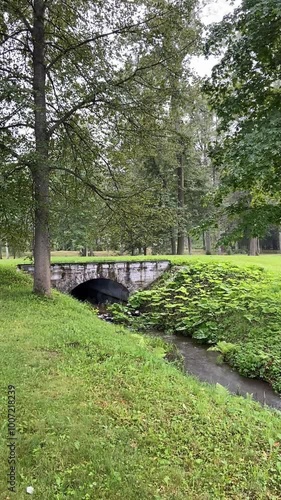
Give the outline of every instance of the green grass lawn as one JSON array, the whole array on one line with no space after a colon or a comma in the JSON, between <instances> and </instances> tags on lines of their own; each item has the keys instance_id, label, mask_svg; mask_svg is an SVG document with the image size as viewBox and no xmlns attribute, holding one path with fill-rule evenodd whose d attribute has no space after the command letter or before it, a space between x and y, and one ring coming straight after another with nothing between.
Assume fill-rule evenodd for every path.
<instances>
[{"instance_id":1,"label":"green grass lawn","mask_svg":"<svg viewBox=\"0 0 281 500\"><path fill-rule=\"evenodd\" d=\"M125 261L154 260L170 260L172 263L181 265L186 262L191 261L189 259L209 262L210 261L222 261L231 262L234 264L243 266L247 265L258 265L263 267L268 270L281 273L281 254L267 255L262 255L254 257L250 257L249 255L224 255L223 256L215 255L210 256L204 255L200 255L188 256L190 255L180 256L165 255L159 256L138 256L130 257L132 256L112 257L69 257L65 258L59 257L54 257L51 262L77 262L100 261L121 260Z\"/></svg>"},{"instance_id":2,"label":"green grass lawn","mask_svg":"<svg viewBox=\"0 0 281 500\"><path fill-rule=\"evenodd\" d=\"M15 272L12 260L8 266L0 264L1 419L1 438L0 457L1 463L0 498L24 499L26 486L33 486L35 490L33 497L41 500L84 499L156 500L263 499L281 499L281 416L276 412L265 410L251 400L232 396L220 386L212 387L186 376L173 366L163 360L163 346L160 339L148 339L99 320L88 306L55 292L52 299L40 299L31 294L31 278ZM7 492L7 463L8 453L6 445L7 388L10 383L16 387L17 437L17 494Z\"/></svg>"},{"instance_id":3,"label":"green grass lawn","mask_svg":"<svg viewBox=\"0 0 281 500\"><path fill-rule=\"evenodd\" d=\"M261 266L268 270L278 273L281 273L281 254L263 255L253 257L243 254L239 255L213 255L209 256L205 255L195 255L191 256L187 255L182 256L162 255L134 256L134 257L126 255L122 256L85 257L73 256L69 257L64 255L52 257L52 263L61 262L69 263L73 262L112 261L129 261L152 260L170 260L172 263L181 265L191 260L197 260L205 262L214 261L232 262L234 264L243 266L247 265L256 265ZM16 259L10 259L8 260L4 259L0 260L0 265L9 265L13 266L17 264L31 262L22 258Z\"/></svg>"}]
</instances>

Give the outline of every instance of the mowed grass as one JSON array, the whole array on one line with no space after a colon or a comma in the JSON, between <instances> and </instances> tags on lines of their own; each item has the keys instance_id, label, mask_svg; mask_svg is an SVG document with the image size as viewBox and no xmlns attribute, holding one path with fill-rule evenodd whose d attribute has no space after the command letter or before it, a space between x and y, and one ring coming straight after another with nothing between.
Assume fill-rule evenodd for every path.
<instances>
[{"instance_id":1,"label":"mowed grass","mask_svg":"<svg viewBox=\"0 0 281 500\"><path fill-rule=\"evenodd\" d=\"M192 260L198 260L204 262L216 261L221 262L231 262L234 264L243 266L256 265L261 266L270 271L281 273L281 254L252 256L241 254L235 255L190 255L178 256L168 255L128 256L119 256L87 257L69 257L65 258L58 256L52 258L52 262L74 262L105 261L129 261L152 260L168 260L177 265L181 265Z\"/></svg>"},{"instance_id":2,"label":"mowed grass","mask_svg":"<svg viewBox=\"0 0 281 500\"><path fill-rule=\"evenodd\" d=\"M160 339L148 339L99 320L88 306L55 292L52 299L39 299L33 295L31 279L2 263L0 270L1 416L1 440L0 455L1 465L0 498L24 499L26 486L34 486L34 498L47 500L78 499L166 500L253 499L281 499L281 416L276 412L263 409L251 400L232 396L220 386L213 387L197 382L163 360L163 346ZM16 387L17 435L17 494L7 492L7 387L10 383Z\"/></svg>"},{"instance_id":3,"label":"mowed grass","mask_svg":"<svg viewBox=\"0 0 281 500\"><path fill-rule=\"evenodd\" d=\"M275 273L281 273L281 254L268 254L256 256L249 256L244 254L230 255L190 255L179 256L167 255L149 255L145 256L141 255L137 256L131 256L127 255L121 256L113 256L101 255L93 257L81 257L77 255L65 255L65 252L55 252L55 254L51 259L52 263L94 262L115 261L129 261L162 260L168 260L177 265L183 265L191 260L196 260L204 262L216 261L221 262L229 262L241 266L246 266L257 265ZM10 258L9 260L4 259L0 260L0 266L5 265L14 266L18 264L31 262L26 258L20 258L14 259Z\"/></svg>"}]
</instances>

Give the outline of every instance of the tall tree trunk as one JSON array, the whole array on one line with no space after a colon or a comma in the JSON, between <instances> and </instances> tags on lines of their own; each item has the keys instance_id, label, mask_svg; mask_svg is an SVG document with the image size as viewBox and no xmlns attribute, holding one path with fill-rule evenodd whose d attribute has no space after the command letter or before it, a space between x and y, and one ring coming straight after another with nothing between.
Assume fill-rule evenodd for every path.
<instances>
[{"instance_id":1,"label":"tall tree trunk","mask_svg":"<svg viewBox=\"0 0 281 500\"><path fill-rule=\"evenodd\" d=\"M185 202L184 191L184 173L183 158L183 154L181 154L179 165L177 169L178 191L178 214L179 226L178 230L177 253L179 255L183 255L184 251L185 233L183 227L183 219Z\"/></svg>"},{"instance_id":2,"label":"tall tree trunk","mask_svg":"<svg viewBox=\"0 0 281 500\"><path fill-rule=\"evenodd\" d=\"M6 259L9 259L9 247L7 242L5 245Z\"/></svg>"},{"instance_id":3,"label":"tall tree trunk","mask_svg":"<svg viewBox=\"0 0 281 500\"><path fill-rule=\"evenodd\" d=\"M202 240L203 250L206 251L206 242L205 233L203 230L202 236Z\"/></svg>"},{"instance_id":4,"label":"tall tree trunk","mask_svg":"<svg viewBox=\"0 0 281 500\"><path fill-rule=\"evenodd\" d=\"M0 259L2 259L3 258L2 253L2 244L0 241Z\"/></svg>"},{"instance_id":5,"label":"tall tree trunk","mask_svg":"<svg viewBox=\"0 0 281 500\"><path fill-rule=\"evenodd\" d=\"M256 237L252 238L250 238L249 247L249 255L252 256L257 256L258 254L258 238Z\"/></svg>"},{"instance_id":6,"label":"tall tree trunk","mask_svg":"<svg viewBox=\"0 0 281 500\"><path fill-rule=\"evenodd\" d=\"M171 232L171 240L170 238L171 246L171 251L172 255L176 255L177 251L177 235L176 228L173 228Z\"/></svg>"},{"instance_id":7,"label":"tall tree trunk","mask_svg":"<svg viewBox=\"0 0 281 500\"><path fill-rule=\"evenodd\" d=\"M218 229L216 233L216 246L221 237L221 231L219 226ZM217 249L217 254L220 255L222 254L222 246L220 245L216 247Z\"/></svg>"},{"instance_id":8,"label":"tall tree trunk","mask_svg":"<svg viewBox=\"0 0 281 500\"><path fill-rule=\"evenodd\" d=\"M172 255L176 255L177 251L177 242L175 236L172 236L171 239L171 251Z\"/></svg>"},{"instance_id":9,"label":"tall tree trunk","mask_svg":"<svg viewBox=\"0 0 281 500\"><path fill-rule=\"evenodd\" d=\"M143 248L143 253L145 257L147 254L147 248L145 245Z\"/></svg>"},{"instance_id":10,"label":"tall tree trunk","mask_svg":"<svg viewBox=\"0 0 281 500\"><path fill-rule=\"evenodd\" d=\"M211 246L211 237L210 232L209 230L205 232L205 243L206 251L206 255L211 255L212 251Z\"/></svg>"},{"instance_id":11,"label":"tall tree trunk","mask_svg":"<svg viewBox=\"0 0 281 500\"><path fill-rule=\"evenodd\" d=\"M192 253L192 240L190 236L190 235L187 236L188 244L188 252L190 256Z\"/></svg>"},{"instance_id":12,"label":"tall tree trunk","mask_svg":"<svg viewBox=\"0 0 281 500\"><path fill-rule=\"evenodd\" d=\"M45 50L45 37L44 20L45 0L34 0L33 15L33 82L35 125L36 156L32 172L34 182L35 214L35 231L34 238L35 242L34 255L34 292L41 295L49 296L51 292L50 273L50 254L49 231L49 178L48 155L48 141L46 111L46 101L45 92L46 78L44 54Z\"/></svg>"}]
</instances>

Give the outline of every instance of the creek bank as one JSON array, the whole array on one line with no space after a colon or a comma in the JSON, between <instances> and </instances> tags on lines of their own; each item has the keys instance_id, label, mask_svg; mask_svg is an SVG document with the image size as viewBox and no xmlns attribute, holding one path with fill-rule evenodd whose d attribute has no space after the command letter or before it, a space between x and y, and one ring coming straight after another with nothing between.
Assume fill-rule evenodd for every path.
<instances>
[{"instance_id":1,"label":"creek bank","mask_svg":"<svg viewBox=\"0 0 281 500\"><path fill-rule=\"evenodd\" d=\"M174 345L182 356L185 372L192 375L196 376L200 381L212 384L219 384L228 389L230 393L243 396L251 395L253 399L264 405L266 405L281 411L281 398L278 394L274 392L269 384L261 380L244 377L237 372L231 369L229 365L225 363L217 363L218 353L209 351L207 346L202 345L190 338L180 335L160 335L163 340ZM159 332L155 335L159 336Z\"/></svg>"},{"instance_id":2,"label":"creek bank","mask_svg":"<svg viewBox=\"0 0 281 500\"><path fill-rule=\"evenodd\" d=\"M110 309L116 321L134 329L146 331L157 331L167 334L185 335L218 350L225 361L242 376L252 379L259 379L269 383L277 393L281 394L281 286L280 277L275 277L261 268L242 268L224 263L204 263L195 261L182 268L173 269L163 277L150 289L135 293L129 297L128 305L115 304ZM135 310L140 312L140 318L134 318Z\"/></svg>"},{"instance_id":3,"label":"creek bank","mask_svg":"<svg viewBox=\"0 0 281 500\"><path fill-rule=\"evenodd\" d=\"M162 335L172 335L173 343L183 351L187 371L211 383L220 383L234 393L257 395L253 397L261 402L280 408L280 397L269 388L269 384L277 393L281 393L281 345L280 341L281 323L281 281L263 269L255 267L241 268L228 263L206 263L193 261L183 268L173 268L151 288L133 294L126 305L117 303L108 308L115 321L137 331L152 332L157 331ZM199 344L216 349L228 364L219 366L217 362L217 354L209 352ZM196 364L199 368L199 374L193 371ZM194 344L191 338L200 343ZM188 356L192 350L193 358Z\"/></svg>"},{"instance_id":4,"label":"creek bank","mask_svg":"<svg viewBox=\"0 0 281 500\"><path fill-rule=\"evenodd\" d=\"M234 370L226 362L218 362L219 356L219 352L210 351L207 345L202 345L192 338L181 335L168 335L157 331L145 332L142 330L136 330L142 334L160 338L165 342L174 346L175 350L168 352L165 358L168 362L178 362L181 360L185 373L195 376L201 381L211 384L219 384L227 389L231 394L246 397L250 397L264 406L268 406L277 410L281 411L281 398L271 387L268 383L261 380L244 377ZM101 319L108 322L114 322L113 316L108 312L103 312L97 315Z\"/></svg>"}]
</instances>

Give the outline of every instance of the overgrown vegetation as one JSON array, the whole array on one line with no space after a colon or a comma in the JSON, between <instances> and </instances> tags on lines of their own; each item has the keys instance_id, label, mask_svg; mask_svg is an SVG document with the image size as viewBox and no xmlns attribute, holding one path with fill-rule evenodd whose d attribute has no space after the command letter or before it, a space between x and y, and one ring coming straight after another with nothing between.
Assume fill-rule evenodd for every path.
<instances>
[{"instance_id":1,"label":"overgrown vegetation","mask_svg":"<svg viewBox=\"0 0 281 500\"><path fill-rule=\"evenodd\" d=\"M26 487L32 485L35 490L34 496L48 500L77 499L168 499L213 499L279 498L281 461L279 451L281 436L281 419L277 413L265 410L251 400L232 396L220 386L211 387L188 377L163 360L164 350L162 340L152 340L99 320L88 306L54 292L53 299L41 299L31 294L31 279L1 264L0 296L1 388L1 436L0 458L3 467L0 481L0 497L7 498L6 393L8 383L16 386L17 422L17 500L24 500Z\"/></svg>"},{"instance_id":2,"label":"overgrown vegetation","mask_svg":"<svg viewBox=\"0 0 281 500\"><path fill-rule=\"evenodd\" d=\"M274 281L272 276L259 267L242 268L229 263L191 261L184 268L178 269L156 285L154 289L136 293L131 298L126 309L119 305L113 307L113 314L117 320L131 322L138 328L155 329L170 333L180 333L194 338L207 344L216 345L226 360L243 375L250 377L258 377L270 382L275 390L281 392L281 301L280 280ZM131 316L125 313L138 309L142 312L140 317Z\"/></svg>"}]
</instances>

